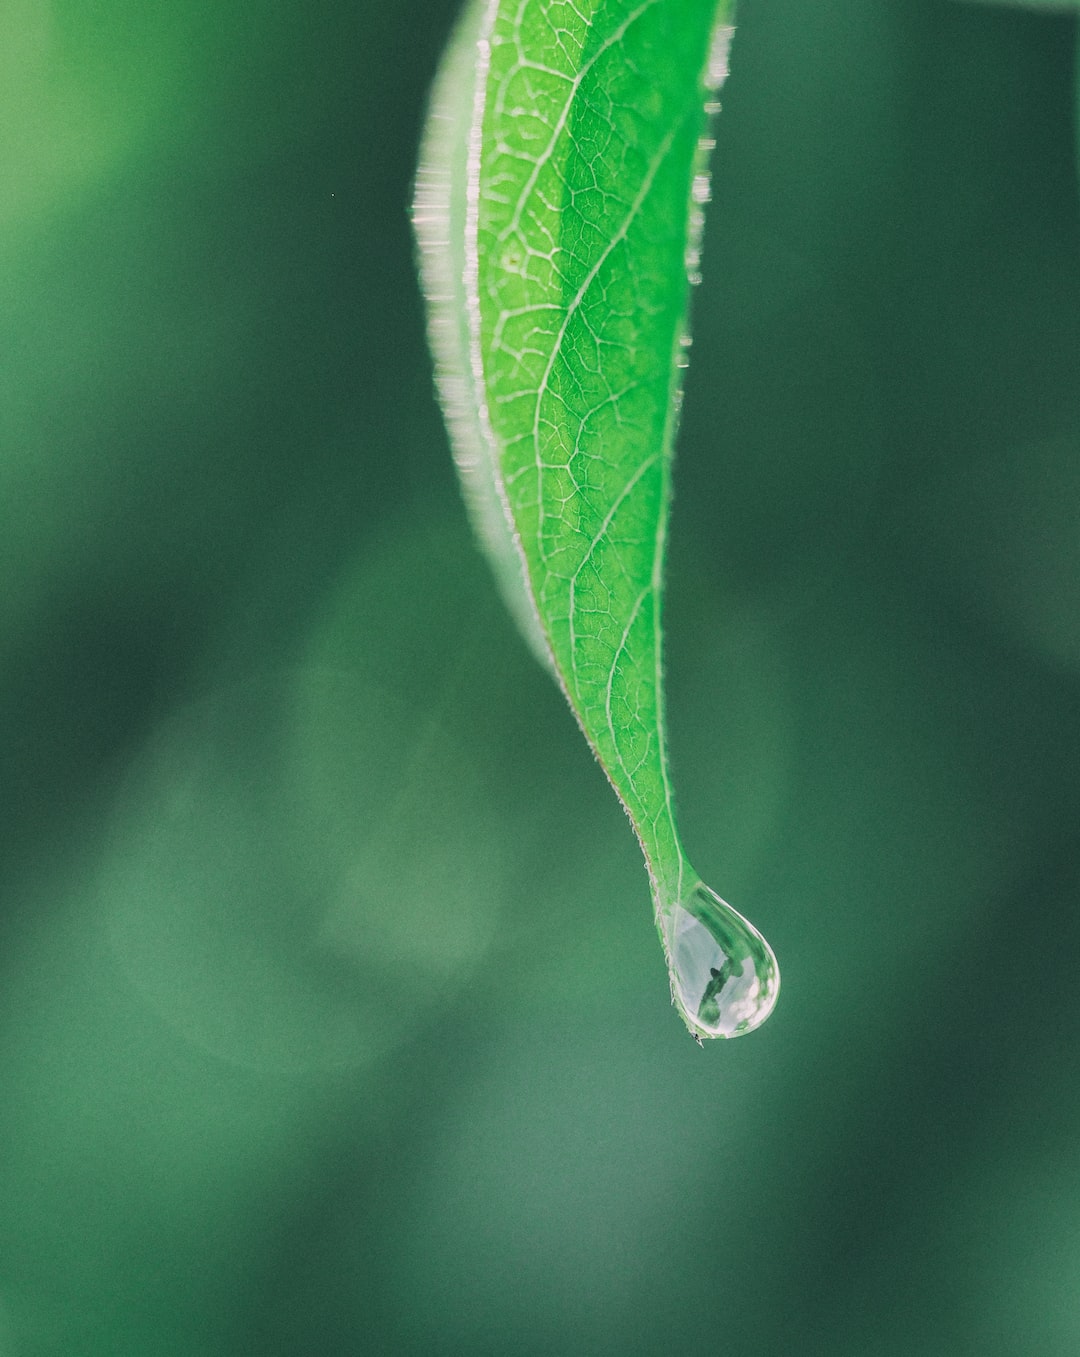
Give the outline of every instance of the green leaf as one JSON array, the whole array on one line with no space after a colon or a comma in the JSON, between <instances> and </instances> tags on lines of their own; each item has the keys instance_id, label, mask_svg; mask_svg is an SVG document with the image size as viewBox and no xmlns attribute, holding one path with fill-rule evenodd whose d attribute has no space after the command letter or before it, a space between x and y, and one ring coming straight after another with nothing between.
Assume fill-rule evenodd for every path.
<instances>
[{"instance_id":1,"label":"green leaf","mask_svg":"<svg viewBox=\"0 0 1080 1357\"><path fill-rule=\"evenodd\" d=\"M661 593L673 447L686 349L689 283L696 277L710 142L706 136L730 43L729 8L708 0L482 0L466 11L437 78L417 182L415 218L440 393L472 516L522 631L557 678L587 739L626 809L645 854L675 1002L695 1036L730 1036L754 1029L772 1010L780 983L774 956L758 932L702 883L685 858L676 828L665 744L661 641Z\"/></svg>"}]
</instances>

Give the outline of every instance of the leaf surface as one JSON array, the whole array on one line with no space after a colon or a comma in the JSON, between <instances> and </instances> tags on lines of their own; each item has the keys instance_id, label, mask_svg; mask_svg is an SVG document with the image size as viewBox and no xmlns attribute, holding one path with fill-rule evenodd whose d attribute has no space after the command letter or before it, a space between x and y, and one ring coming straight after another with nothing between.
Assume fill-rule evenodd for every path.
<instances>
[{"instance_id":1,"label":"leaf surface","mask_svg":"<svg viewBox=\"0 0 1080 1357\"><path fill-rule=\"evenodd\" d=\"M438 79L417 184L415 216L440 392L468 502L511 607L534 648L549 666L630 817L645 854L676 1002L695 1035L733 1035L758 1025L773 1007L779 983L775 960L761 936L702 883L685 860L675 823L664 735L661 603L672 455L686 347L689 285L696 273L703 206L708 196L707 122L724 75L731 32L728 8L706 0L481 0L466 11Z\"/></svg>"}]
</instances>

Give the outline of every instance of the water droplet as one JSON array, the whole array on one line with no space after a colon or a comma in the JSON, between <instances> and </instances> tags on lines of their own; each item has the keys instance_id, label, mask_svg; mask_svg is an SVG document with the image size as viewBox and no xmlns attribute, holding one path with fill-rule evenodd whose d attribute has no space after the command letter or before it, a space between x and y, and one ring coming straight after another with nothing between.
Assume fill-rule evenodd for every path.
<instances>
[{"instance_id":1,"label":"water droplet","mask_svg":"<svg viewBox=\"0 0 1080 1357\"><path fill-rule=\"evenodd\" d=\"M776 1003L780 985L779 967L768 943L756 929L708 887L698 880L684 893L682 899L661 916L666 941L673 999L697 1037L733 1037L753 1031L769 1016Z\"/></svg>"}]
</instances>

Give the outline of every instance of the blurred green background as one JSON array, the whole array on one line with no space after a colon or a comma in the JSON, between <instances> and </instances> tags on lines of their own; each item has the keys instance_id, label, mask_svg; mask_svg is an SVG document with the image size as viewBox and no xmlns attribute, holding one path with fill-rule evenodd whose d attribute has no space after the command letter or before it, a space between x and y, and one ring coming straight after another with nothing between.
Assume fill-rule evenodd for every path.
<instances>
[{"instance_id":1,"label":"blurred green background","mask_svg":"<svg viewBox=\"0 0 1080 1357\"><path fill-rule=\"evenodd\" d=\"M0 1344L1 1357L133 1357L745 1354L749 1357L1074 1357L1080 1349L1080 533L1080 235L1073 132L1074 17L920 0L744 0L724 103L677 474L667 613L672 754L687 847L702 874L766 931L785 973L778 1013L755 1037L698 1050L671 1009L643 871L631 831L556 692L511 628L469 535L432 389L406 215L425 94L456 8L451 0L172 0L2 0L0 30Z\"/></svg>"}]
</instances>

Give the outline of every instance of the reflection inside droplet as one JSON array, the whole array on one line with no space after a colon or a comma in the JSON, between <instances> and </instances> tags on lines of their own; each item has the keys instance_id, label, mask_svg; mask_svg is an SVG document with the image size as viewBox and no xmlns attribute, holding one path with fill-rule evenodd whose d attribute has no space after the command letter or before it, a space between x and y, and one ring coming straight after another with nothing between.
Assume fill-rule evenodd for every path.
<instances>
[{"instance_id":1,"label":"reflection inside droplet","mask_svg":"<svg viewBox=\"0 0 1080 1357\"><path fill-rule=\"evenodd\" d=\"M684 893L682 899L661 916L667 947L673 998L693 1033L700 1037L733 1037L752 1031L768 1017L776 1003L780 982L778 965L769 944L753 926L699 880Z\"/></svg>"}]
</instances>

